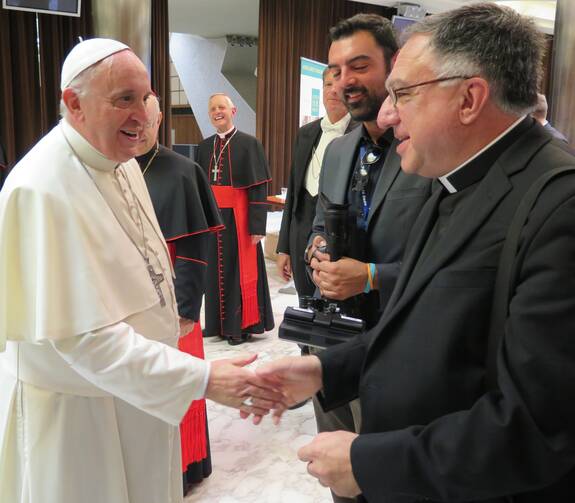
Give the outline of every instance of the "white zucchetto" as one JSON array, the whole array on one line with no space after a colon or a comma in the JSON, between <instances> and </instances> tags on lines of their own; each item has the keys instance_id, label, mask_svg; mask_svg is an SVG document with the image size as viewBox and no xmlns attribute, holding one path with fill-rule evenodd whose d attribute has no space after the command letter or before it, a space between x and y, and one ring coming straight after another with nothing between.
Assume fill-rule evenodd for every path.
<instances>
[{"instance_id":1,"label":"white zucchetto","mask_svg":"<svg viewBox=\"0 0 575 503\"><path fill-rule=\"evenodd\" d=\"M129 47L121 42L112 39L98 38L94 38L78 43L70 52L63 63L61 75L61 91L68 87L73 80L83 71L98 62L115 53L125 50L131 50Z\"/></svg>"}]
</instances>

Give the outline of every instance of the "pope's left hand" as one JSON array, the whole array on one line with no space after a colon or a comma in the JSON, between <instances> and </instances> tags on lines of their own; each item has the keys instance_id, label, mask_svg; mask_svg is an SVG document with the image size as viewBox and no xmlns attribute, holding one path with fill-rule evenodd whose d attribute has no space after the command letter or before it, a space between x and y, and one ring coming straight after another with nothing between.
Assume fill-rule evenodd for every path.
<instances>
[{"instance_id":1,"label":"pope's left hand","mask_svg":"<svg viewBox=\"0 0 575 503\"><path fill-rule=\"evenodd\" d=\"M321 295L327 298L337 300L344 300L363 292L368 278L366 264L357 260L348 257L344 257L334 262L325 260L317 261L312 261L311 267L313 268L313 281L319 287Z\"/></svg>"},{"instance_id":2,"label":"pope's left hand","mask_svg":"<svg viewBox=\"0 0 575 503\"><path fill-rule=\"evenodd\" d=\"M311 443L299 449L298 456L300 460L308 463L307 472L318 479L323 486L328 487L338 496L352 498L362 493L355 479L353 474L350 456L352 442L359 435L346 431L337 431L333 432L326 432L318 434Z\"/></svg>"}]
</instances>

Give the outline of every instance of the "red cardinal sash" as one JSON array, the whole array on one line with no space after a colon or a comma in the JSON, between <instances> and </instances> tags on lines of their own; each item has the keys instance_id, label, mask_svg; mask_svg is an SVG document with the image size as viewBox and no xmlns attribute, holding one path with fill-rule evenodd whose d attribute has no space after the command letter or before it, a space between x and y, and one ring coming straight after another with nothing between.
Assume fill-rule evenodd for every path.
<instances>
[{"instance_id":1,"label":"red cardinal sash","mask_svg":"<svg viewBox=\"0 0 575 503\"><path fill-rule=\"evenodd\" d=\"M257 263L257 246L252 243L248 228L248 198L246 189L238 189L228 186L211 185L219 208L232 208L234 215L237 234L241 296L242 300L242 320L241 327L246 328L260 322L257 291L258 274Z\"/></svg>"}]
</instances>

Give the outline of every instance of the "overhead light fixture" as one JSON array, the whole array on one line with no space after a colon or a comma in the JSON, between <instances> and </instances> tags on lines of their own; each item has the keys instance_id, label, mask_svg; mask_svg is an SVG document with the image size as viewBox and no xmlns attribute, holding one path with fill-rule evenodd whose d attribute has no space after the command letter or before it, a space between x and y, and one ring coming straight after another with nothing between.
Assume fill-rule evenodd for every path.
<instances>
[{"instance_id":1,"label":"overhead light fixture","mask_svg":"<svg viewBox=\"0 0 575 503\"><path fill-rule=\"evenodd\" d=\"M230 35L226 35L226 40L228 44L234 47L254 47L258 45L258 38L253 36L232 34L228 34Z\"/></svg>"},{"instance_id":2,"label":"overhead light fixture","mask_svg":"<svg viewBox=\"0 0 575 503\"><path fill-rule=\"evenodd\" d=\"M398 15L414 19L422 19L426 14L426 9L418 4L409 2L399 2L396 6Z\"/></svg>"}]
</instances>

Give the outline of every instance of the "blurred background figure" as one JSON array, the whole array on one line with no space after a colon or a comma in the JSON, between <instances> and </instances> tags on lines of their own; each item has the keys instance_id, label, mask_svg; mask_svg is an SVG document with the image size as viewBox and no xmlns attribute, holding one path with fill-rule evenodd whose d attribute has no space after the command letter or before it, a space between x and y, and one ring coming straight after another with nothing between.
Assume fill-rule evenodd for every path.
<instances>
[{"instance_id":1,"label":"blurred background figure","mask_svg":"<svg viewBox=\"0 0 575 503\"><path fill-rule=\"evenodd\" d=\"M538 92L537 99L537 105L531 115L554 137L558 139L567 143L568 141L566 137L560 132L551 125L547 119L548 107L547 100L544 94Z\"/></svg>"},{"instance_id":2,"label":"blurred background figure","mask_svg":"<svg viewBox=\"0 0 575 503\"><path fill-rule=\"evenodd\" d=\"M233 345L245 343L252 334L272 330L274 324L264 259L260 241L266 234L268 184L271 179L262 145L256 138L240 131L232 124L237 109L226 94L214 94L209 98L208 111L210 120L217 132L200 143L198 149L198 161L207 174L222 215L225 229L217 232L210 242L208 278L205 300L205 325L204 336L220 336Z\"/></svg>"},{"instance_id":3,"label":"blurred background figure","mask_svg":"<svg viewBox=\"0 0 575 503\"><path fill-rule=\"evenodd\" d=\"M327 114L322 118L314 121L300 128L297 134L294 145L286 199L277 248L277 267L283 278L288 281L293 277L298 296L312 296L316 288L306 269L304 254L314 219L318 195L319 178L325 151L331 141L350 131L357 123L353 122L335 87L332 73L327 67L323 73L323 103Z\"/></svg>"}]
</instances>

